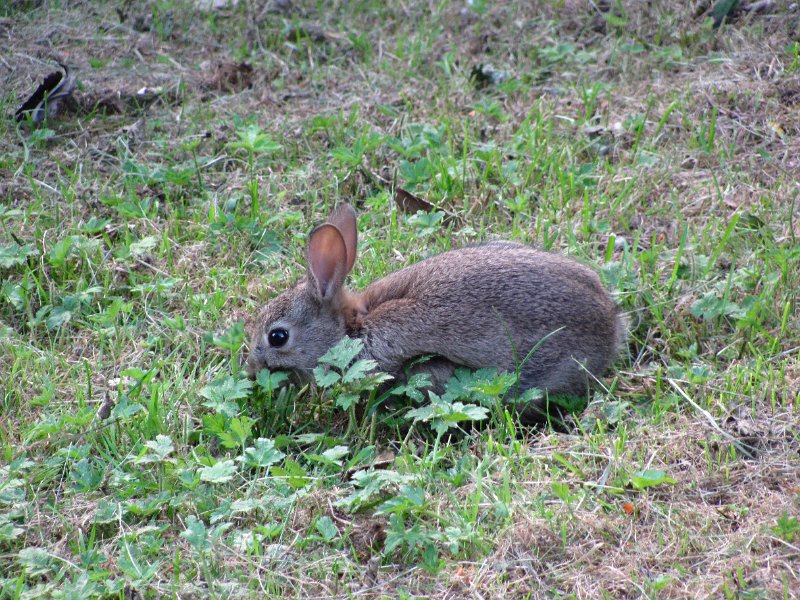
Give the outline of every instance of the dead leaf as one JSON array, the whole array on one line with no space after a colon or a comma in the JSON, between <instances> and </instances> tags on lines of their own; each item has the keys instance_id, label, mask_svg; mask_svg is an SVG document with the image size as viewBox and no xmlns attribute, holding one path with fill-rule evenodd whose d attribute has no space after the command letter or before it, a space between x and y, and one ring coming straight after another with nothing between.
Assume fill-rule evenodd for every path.
<instances>
[{"instance_id":1,"label":"dead leaf","mask_svg":"<svg viewBox=\"0 0 800 600\"><path fill-rule=\"evenodd\" d=\"M398 208L402 213L409 214L415 214L420 211L426 212L430 212L435 209L435 206L429 202L418 197L403 189L398 187L395 190L394 200Z\"/></svg>"},{"instance_id":2,"label":"dead leaf","mask_svg":"<svg viewBox=\"0 0 800 600\"><path fill-rule=\"evenodd\" d=\"M240 91L244 89L252 87L255 73L253 66L246 62L242 61L237 63L229 61L222 61L214 64L211 68L211 73L208 79L208 87L217 91L222 91L231 93Z\"/></svg>"},{"instance_id":3,"label":"dead leaf","mask_svg":"<svg viewBox=\"0 0 800 600\"><path fill-rule=\"evenodd\" d=\"M103 401L97 413L97 418L100 420L104 420L108 419L115 405L108 391L106 391Z\"/></svg>"},{"instance_id":4,"label":"dead leaf","mask_svg":"<svg viewBox=\"0 0 800 600\"><path fill-rule=\"evenodd\" d=\"M44 80L20 107L15 113L15 117L18 122L29 116L35 125L41 123L47 115L53 116L58 112L61 102L70 97L75 88L75 77L66 65L59 63L64 72L54 72L47 75Z\"/></svg>"},{"instance_id":5,"label":"dead leaf","mask_svg":"<svg viewBox=\"0 0 800 600\"><path fill-rule=\"evenodd\" d=\"M387 451L377 455L371 464L367 465L362 465L351 468L347 473L347 478L350 478L357 472L372 468L376 469L385 469L391 466L394 462L396 457L394 453L390 451Z\"/></svg>"}]
</instances>

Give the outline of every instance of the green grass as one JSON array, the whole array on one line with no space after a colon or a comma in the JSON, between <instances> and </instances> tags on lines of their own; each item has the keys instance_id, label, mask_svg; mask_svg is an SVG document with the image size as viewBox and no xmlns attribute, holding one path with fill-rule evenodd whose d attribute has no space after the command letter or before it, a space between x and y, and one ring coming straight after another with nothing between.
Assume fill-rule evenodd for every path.
<instances>
[{"instance_id":1,"label":"green grass","mask_svg":"<svg viewBox=\"0 0 800 600\"><path fill-rule=\"evenodd\" d=\"M275 3L271 10L247 3L208 14L176 0L151 4L98 7L90 14L51 3L9 4L12 71L0 109L0 300L0 597L445 597L792 597L796 594L800 504L800 323L797 304L800 285L800 132L796 117L800 88L795 12L779 1L771 15L745 15L716 29L678 2L619 3L605 16L575 2L499 3ZM462 408L400 398L377 411L376 383L342 352L330 358L354 377L316 389L289 387L277 372L250 383L241 373L245 323L268 298L303 276L306 233L343 200L359 206L360 256L350 282L356 288L435 252L487 239L512 238L573 256L599 270L632 322L627 350L567 431L522 428L497 402L505 380L479 374ZM79 71L75 105L36 129L7 118L51 68L37 59L44 34L52 31L53 52ZM436 205L431 213L405 214L394 201L396 187Z\"/></svg>"}]
</instances>

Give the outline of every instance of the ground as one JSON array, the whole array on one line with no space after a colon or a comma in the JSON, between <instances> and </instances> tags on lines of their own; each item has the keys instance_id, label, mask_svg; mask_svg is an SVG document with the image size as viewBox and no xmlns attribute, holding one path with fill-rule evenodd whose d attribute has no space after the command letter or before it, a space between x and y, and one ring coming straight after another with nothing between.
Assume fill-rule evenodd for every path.
<instances>
[{"instance_id":1,"label":"ground","mask_svg":"<svg viewBox=\"0 0 800 600\"><path fill-rule=\"evenodd\" d=\"M794 2L594 2L578 0L438 2L62 2L10 0L0 4L0 282L0 597L535 597L800 598L800 176L800 10ZM566 427L521 427L498 400L508 382L499 376L463 374L462 408L435 403L412 389L389 410L374 410L377 382L341 348L319 387L287 387L282 374L263 372L254 383L242 375L247 330L262 303L303 275L305 235L340 201L351 201L359 211L360 255L350 281L355 288L437 251L490 239L514 239L571 256L598 270L632 324L624 353ZM57 113L40 124L14 121L14 112L60 61L76 73L76 90Z\"/></svg>"}]
</instances>

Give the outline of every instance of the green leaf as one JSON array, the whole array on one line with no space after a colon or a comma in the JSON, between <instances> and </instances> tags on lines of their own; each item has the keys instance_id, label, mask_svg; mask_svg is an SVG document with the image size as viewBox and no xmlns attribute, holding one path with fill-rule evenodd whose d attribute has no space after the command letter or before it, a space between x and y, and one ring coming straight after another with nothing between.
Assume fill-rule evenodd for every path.
<instances>
[{"instance_id":1,"label":"green leaf","mask_svg":"<svg viewBox=\"0 0 800 600\"><path fill-rule=\"evenodd\" d=\"M521 407L526 406L543 398L544 396L544 392L538 388L529 388L521 393L516 401L517 406Z\"/></svg>"},{"instance_id":2,"label":"green leaf","mask_svg":"<svg viewBox=\"0 0 800 600\"><path fill-rule=\"evenodd\" d=\"M340 459L347 455L350 451L348 446L338 445L334 447L329 449L322 453L322 456L326 458L327 460L341 464L341 460Z\"/></svg>"},{"instance_id":3,"label":"green leaf","mask_svg":"<svg viewBox=\"0 0 800 600\"><path fill-rule=\"evenodd\" d=\"M711 14L714 20L714 27L719 27L719 26L725 18L731 16L738 4L740 0L717 0L712 9Z\"/></svg>"},{"instance_id":4,"label":"green leaf","mask_svg":"<svg viewBox=\"0 0 800 600\"><path fill-rule=\"evenodd\" d=\"M362 448L359 452L346 463L345 468L349 470L359 466L368 466L374 459L376 454L375 445L371 445Z\"/></svg>"},{"instance_id":5,"label":"green leaf","mask_svg":"<svg viewBox=\"0 0 800 600\"><path fill-rule=\"evenodd\" d=\"M145 294L156 294L171 290L176 285L182 281L177 278L159 278L137 285L133 286L129 289L132 293Z\"/></svg>"},{"instance_id":6,"label":"green leaf","mask_svg":"<svg viewBox=\"0 0 800 600\"><path fill-rule=\"evenodd\" d=\"M370 359L362 359L357 361L350 367L346 370L342 377L342 382L345 384L364 378L366 374L375 369L378 365L377 361Z\"/></svg>"},{"instance_id":7,"label":"green leaf","mask_svg":"<svg viewBox=\"0 0 800 600\"><path fill-rule=\"evenodd\" d=\"M103 497L98 503L97 508L94 515L93 522L99 525L118 522L122 515L122 508L119 502L109 500Z\"/></svg>"},{"instance_id":8,"label":"green leaf","mask_svg":"<svg viewBox=\"0 0 800 600\"><path fill-rule=\"evenodd\" d=\"M210 550L211 546L208 535L207 529L203 521L198 519L193 515L189 515L187 519L187 526L185 530L180 533L180 536L187 540L192 547L198 551Z\"/></svg>"},{"instance_id":9,"label":"green leaf","mask_svg":"<svg viewBox=\"0 0 800 600\"><path fill-rule=\"evenodd\" d=\"M159 434L154 441L149 441L145 442L144 447L153 451L140 457L136 461L137 464L148 463L161 463L166 461L168 457L175 449L171 439L169 436Z\"/></svg>"},{"instance_id":10,"label":"green leaf","mask_svg":"<svg viewBox=\"0 0 800 600\"><path fill-rule=\"evenodd\" d=\"M394 512L398 512L402 513L418 509L424 506L425 498L425 492L424 488L414 485L406 485L401 488L400 493L396 496L387 500L376 509L376 514L390 514Z\"/></svg>"},{"instance_id":11,"label":"green leaf","mask_svg":"<svg viewBox=\"0 0 800 600\"><path fill-rule=\"evenodd\" d=\"M460 403L462 402L449 403L441 401L435 394L431 393L432 401L429 405L409 411L406 415L416 422L430 422L432 427L437 433L442 434L450 428L463 421L476 421L485 419L488 415L488 409L482 406Z\"/></svg>"},{"instance_id":12,"label":"green leaf","mask_svg":"<svg viewBox=\"0 0 800 600\"><path fill-rule=\"evenodd\" d=\"M283 467L273 466L270 470L271 476L285 478L285 480L291 487L299 489L305 487L311 483L312 479L307 476L307 471L302 468L297 462L287 459Z\"/></svg>"},{"instance_id":13,"label":"green leaf","mask_svg":"<svg viewBox=\"0 0 800 600\"><path fill-rule=\"evenodd\" d=\"M390 469L380 470L359 470L351 478L357 489L353 494L337 502L335 505L355 510L362 506L373 502L377 496L388 493L400 484L414 481L414 477L410 475L403 475Z\"/></svg>"},{"instance_id":14,"label":"green leaf","mask_svg":"<svg viewBox=\"0 0 800 600\"><path fill-rule=\"evenodd\" d=\"M467 390L472 394L477 396L482 399L492 399L502 397L516 382L516 376L512 373L503 373L499 374L495 371L487 378L481 378L477 379L467 386Z\"/></svg>"},{"instance_id":15,"label":"green leaf","mask_svg":"<svg viewBox=\"0 0 800 600\"><path fill-rule=\"evenodd\" d=\"M442 399L449 402L463 399L470 400L475 399L475 390L479 390L482 385L498 377L504 377L505 374L498 375L497 369L489 368L479 369L474 371L464 368L458 368L446 384L445 393Z\"/></svg>"},{"instance_id":16,"label":"green leaf","mask_svg":"<svg viewBox=\"0 0 800 600\"><path fill-rule=\"evenodd\" d=\"M156 236L148 236L130 244L130 250L131 254L138 257L147 254L154 249L160 241L160 238Z\"/></svg>"},{"instance_id":17,"label":"green leaf","mask_svg":"<svg viewBox=\"0 0 800 600\"><path fill-rule=\"evenodd\" d=\"M349 453L349 446L338 445L325 451L320 455L310 455L309 458L318 462L329 465L340 467L343 464L341 459Z\"/></svg>"},{"instance_id":18,"label":"green leaf","mask_svg":"<svg viewBox=\"0 0 800 600\"><path fill-rule=\"evenodd\" d=\"M127 537L123 537L119 543L119 550L117 558L117 566L133 583L138 584L149 582L156 574L160 566L160 562L149 563L142 555L142 550Z\"/></svg>"},{"instance_id":19,"label":"green leaf","mask_svg":"<svg viewBox=\"0 0 800 600\"><path fill-rule=\"evenodd\" d=\"M0 543L8 542L13 540L20 536L24 531L23 529L14 526L13 522L4 522L0 527Z\"/></svg>"},{"instance_id":20,"label":"green leaf","mask_svg":"<svg viewBox=\"0 0 800 600\"><path fill-rule=\"evenodd\" d=\"M775 527L771 528L772 532L779 536L783 540L791 544L796 538L800 538L800 522L797 518L788 516L790 515L785 510L779 518Z\"/></svg>"},{"instance_id":21,"label":"green leaf","mask_svg":"<svg viewBox=\"0 0 800 600\"><path fill-rule=\"evenodd\" d=\"M210 400L230 400L244 398L248 396L252 387L252 381L245 379L234 380L232 376L228 376L217 380L205 387L200 391L200 395Z\"/></svg>"},{"instance_id":22,"label":"green leaf","mask_svg":"<svg viewBox=\"0 0 800 600\"><path fill-rule=\"evenodd\" d=\"M245 446L247 439L251 436L252 426L256 421L246 416L232 418L228 423L226 430L220 432L218 436L223 446L227 449L231 449Z\"/></svg>"},{"instance_id":23,"label":"green leaf","mask_svg":"<svg viewBox=\"0 0 800 600\"><path fill-rule=\"evenodd\" d=\"M160 434L156 436L156 441L149 441L145 443L145 447L152 449L159 459L163 460L175 450L174 446L170 437L165 435Z\"/></svg>"},{"instance_id":24,"label":"green leaf","mask_svg":"<svg viewBox=\"0 0 800 600\"><path fill-rule=\"evenodd\" d=\"M641 470L633 474L630 479L630 483L635 489L639 490L667 483L672 484L677 483L676 480L666 475L665 471L659 470Z\"/></svg>"},{"instance_id":25,"label":"green leaf","mask_svg":"<svg viewBox=\"0 0 800 600\"><path fill-rule=\"evenodd\" d=\"M0 205L0 223L9 222L15 218L23 216L25 213L21 209L17 208L12 208L6 205Z\"/></svg>"},{"instance_id":26,"label":"green leaf","mask_svg":"<svg viewBox=\"0 0 800 600\"><path fill-rule=\"evenodd\" d=\"M177 470L177 479L184 488L188 490L194 490L200 482L200 476L195 470L187 468Z\"/></svg>"},{"instance_id":27,"label":"green leaf","mask_svg":"<svg viewBox=\"0 0 800 600\"><path fill-rule=\"evenodd\" d=\"M325 435L321 433L316 433L310 432L308 433L303 433L297 434L294 438L297 444L311 445L323 442L325 439Z\"/></svg>"},{"instance_id":28,"label":"green leaf","mask_svg":"<svg viewBox=\"0 0 800 600\"><path fill-rule=\"evenodd\" d=\"M349 393L341 392L337 397L335 402L336 406L344 410L348 410L357 403L361 396L357 393Z\"/></svg>"},{"instance_id":29,"label":"green leaf","mask_svg":"<svg viewBox=\"0 0 800 600\"><path fill-rule=\"evenodd\" d=\"M234 402L227 402L223 401L217 402L212 401L203 404L226 419L232 418L238 413L240 409L238 404Z\"/></svg>"},{"instance_id":30,"label":"green leaf","mask_svg":"<svg viewBox=\"0 0 800 600\"><path fill-rule=\"evenodd\" d=\"M335 161L348 168L355 168L359 166L363 158L363 153L361 148L355 148L351 149L343 146L339 146L331 150L331 158Z\"/></svg>"},{"instance_id":31,"label":"green leaf","mask_svg":"<svg viewBox=\"0 0 800 600\"><path fill-rule=\"evenodd\" d=\"M68 259L79 258L89 255L98 249L100 245L100 240L77 235L72 235L63 239L56 244L47 255L48 261L51 265L57 268L63 267L66 263Z\"/></svg>"},{"instance_id":32,"label":"green leaf","mask_svg":"<svg viewBox=\"0 0 800 600\"><path fill-rule=\"evenodd\" d=\"M397 395L406 396L417 402L423 402L425 398L422 389L431 386L430 373L418 373L411 376L405 384L396 386L391 389L389 393L392 395Z\"/></svg>"},{"instance_id":33,"label":"green leaf","mask_svg":"<svg viewBox=\"0 0 800 600\"><path fill-rule=\"evenodd\" d=\"M105 218L100 218L93 216L81 227L81 231L88 234L96 234L101 232L105 230L106 226L111 223L111 219Z\"/></svg>"},{"instance_id":34,"label":"green leaf","mask_svg":"<svg viewBox=\"0 0 800 600\"><path fill-rule=\"evenodd\" d=\"M43 549L39 548L24 548L17 553L17 561L25 571L27 577L36 577L48 574L52 571L59 571L61 565L57 566L56 559Z\"/></svg>"},{"instance_id":35,"label":"green leaf","mask_svg":"<svg viewBox=\"0 0 800 600\"><path fill-rule=\"evenodd\" d=\"M238 321L226 329L226 330L221 336L213 335L211 339L212 343L216 346L223 348L232 352L238 352L244 342L245 336L244 321Z\"/></svg>"},{"instance_id":36,"label":"green leaf","mask_svg":"<svg viewBox=\"0 0 800 600\"><path fill-rule=\"evenodd\" d=\"M11 281L6 280L2 282L2 286L0 289L0 294L17 310L22 311L27 304L28 291L24 285L12 283Z\"/></svg>"},{"instance_id":37,"label":"green leaf","mask_svg":"<svg viewBox=\"0 0 800 600\"><path fill-rule=\"evenodd\" d=\"M237 131L238 141L230 143L227 146L232 149L244 149L254 153L274 153L281 149L281 145L273 141L269 136L262 132L259 126L254 124L246 127L245 129Z\"/></svg>"},{"instance_id":38,"label":"green leaf","mask_svg":"<svg viewBox=\"0 0 800 600\"><path fill-rule=\"evenodd\" d=\"M571 493L568 485L562 482L554 482L551 484L551 488L555 496L562 500L565 504L570 505L573 495Z\"/></svg>"},{"instance_id":39,"label":"green leaf","mask_svg":"<svg viewBox=\"0 0 800 600\"><path fill-rule=\"evenodd\" d=\"M411 410L406 413L406 417L413 418L416 422L421 421L423 422L428 421L436 416L437 413L433 404L428 404L428 405Z\"/></svg>"},{"instance_id":40,"label":"green leaf","mask_svg":"<svg viewBox=\"0 0 800 600\"><path fill-rule=\"evenodd\" d=\"M136 500L130 500L125 503L124 507L127 512L133 515L147 517L155 515L165 509L173 498L171 492L162 491L154 495L147 496Z\"/></svg>"},{"instance_id":41,"label":"green leaf","mask_svg":"<svg viewBox=\"0 0 800 600\"><path fill-rule=\"evenodd\" d=\"M742 318L753 305L751 300L744 309L736 304L725 300L716 296L715 292L709 292L691 305L690 310L691 314L697 318L701 318L706 321L714 319L724 315L738 318Z\"/></svg>"},{"instance_id":42,"label":"green leaf","mask_svg":"<svg viewBox=\"0 0 800 600\"><path fill-rule=\"evenodd\" d=\"M330 542L337 538L339 534L338 530L329 516L322 516L315 522L315 527L326 542Z\"/></svg>"},{"instance_id":43,"label":"green leaf","mask_svg":"<svg viewBox=\"0 0 800 600\"><path fill-rule=\"evenodd\" d=\"M338 382L342 378L339 374L327 368L320 366L313 368L313 372L317 385L321 387L329 387Z\"/></svg>"},{"instance_id":44,"label":"green leaf","mask_svg":"<svg viewBox=\"0 0 800 600\"><path fill-rule=\"evenodd\" d=\"M267 369L263 369L256 375L256 382L263 390L270 394L283 383L287 381L289 377L287 373L279 371L275 372L271 372Z\"/></svg>"},{"instance_id":45,"label":"green leaf","mask_svg":"<svg viewBox=\"0 0 800 600\"><path fill-rule=\"evenodd\" d=\"M54 590L52 597L56 600L82 600L101 596L98 584L90 579L88 572L83 572L71 579L67 579L60 585L58 590Z\"/></svg>"},{"instance_id":46,"label":"green leaf","mask_svg":"<svg viewBox=\"0 0 800 600\"><path fill-rule=\"evenodd\" d=\"M219 413L214 413L212 414L203 415L202 419L203 421L203 429L206 434L213 434L215 437L226 430L229 418Z\"/></svg>"},{"instance_id":47,"label":"green leaf","mask_svg":"<svg viewBox=\"0 0 800 600\"><path fill-rule=\"evenodd\" d=\"M22 246L14 242L7 244L0 245L0 268L10 268L19 264L23 264L28 257L39 253L29 244Z\"/></svg>"},{"instance_id":48,"label":"green leaf","mask_svg":"<svg viewBox=\"0 0 800 600\"><path fill-rule=\"evenodd\" d=\"M224 483L230 481L236 473L236 467L233 460L222 460L210 467L202 467L199 471L201 481L212 483Z\"/></svg>"},{"instance_id":49,"label":"green leaf","mask_svg":"<svg viewBox=\"0 0 800 600\"><path fill-rule=\"evenodd\" d=\"M52 330L61 327L66 324L73 318L74 311L62 306L57 307L53 308L45 322L48 329Z\"/></svg>"},{"instance_id":50,"label":"green leaf","mask_svg":"<svg viewBox=\"0 0 800 600\"><path fill-rule=\"evenodd\" d=\"M320 363L328 364L337 368L341 371L344 371L348 365L352 362L363 349L363 340L356 338L352 338L345 336L334 346L319 359Z\"/></svg>"},{"instance_id":51,"label":"green leaf","mask_svg":"<svg viewBox=\"0 0 800 600\"><path fill-rule=\"evenodd\" d=\"M406 187L413 189L416 185L426 182L431 179L435 169L431 161L427 158L422 158L414 162L403 160L400 161L399 173L401 178L405 183Z\"/></svg>"},{"instance_id":52,"label":"green leaf","mask_svg":"<svg viewBox=\"0 0 800 600\"><path fill-rule=\"evenodd\" d=\"M238 500L231 503L230 510L230 515L239 514L246 514L254 511L262 506L262 502L256 499L248 498L249 499Z\"/></svg>"},{"instance_id":53,"label":"green leaf","mask_svg":"<svg viewBox=\"0 0 800 600\"><path fill-rule=\"evenodd\" d=\"M143 404L131 402L130 401L127 395L121 394L119 400L112 410L111 415L114 419L123 420L127 419L144 410Z\"/></svg>"},{"instance_id":54,"label":"green leaf","mask_svg":"<svg viewBox=\"0 0 800 600\"><path fill-rule=\"evenodd\" d=\"M415 523L413 527L407 529L403 517L397 513L393 513L390 517L390 530L386 538L384 550L385 553L390 553L401 544L411 550L419 546L422 546L427 536L423 535L422 527L419 522Z\"/></svg>"},{"instance_id":55,"label":"green leaf","mask_svg":"<svg viewBox=\"0 0 800 600\"><path fill-rule=\"evenodd\" d=\"M234 379L231 375L217 380L206 386L200 390L200 395L209 400L203 405L230 418L234 417L239 411L238 405L231 401L248 397L251 391L253 383L248 379Z\"/></svg>"},{"instance_id":56,"label":"green leaf","mask_svg":"<svg viewBox=\"0 0 800 600\"><path fill-rule=\"evenodd\" d=\"M434 543L428 542L424 544L423 557L423 566L430 574L435 574L441 570L444 565L444 561L439 559L439 551ZM453 550L451 544L451 551L453 554L457 554L457 542ZM453 528L447 528L450 530Z\"/></svg>"},{"instance_id":57,"label":"green leaf","mask_svg":"<svg viewBox=\"0 0 800 600\"><path fill-rule=\"evenodd\" d=\"M416 228L419 235L425 237L432 235L438 231L445 217L445 213L441 211L422 212L420 211L408 218L408 224Z\"/></svg>"},{"instance_id":58,"label":"green leaf","mask_svg":"<svg viewBox=\"0 0 800 600\"><path fill-rule=\"evenodd\" d=\"M50 139L55 136L55 131L51 129L47 128L41 128L35 130L31 132L29 139L31 145L36 146L43 144L46 140Z\"/></svg>"},{"instance_id":59,"label":"green leaf","mask_svg":"<svg viewBox=\"0 0 800 600\"><path fill-rule=\"evenodd\" d=\"M79 492L87 492L98 488L103 480L104 469L100 466L94 464L88 459L84 458L77 462L72 468L70 472L70 477L73 489Z\"/></svg>"},{"instance_id":60,"label":"green leaf","mask_svg":"<svg viewBox=\"0 0 800 600\"><path fill-rule=\"evenodd\" d=\"M66 296L62 299L62 304L52 309L46 323L49 329L55 329L70 321L73 316L81 313L82 305L86 305L90 303L93 296L102 291L100 287L92 287L75 294Z\"/></svg>"},{"instance_id":61,"label":"green leaf","mask_svg":"<svg viewBox=\"0 0 800 600\"><path fill-rule=\"evenodd\" d=\"M627 19L621 16L617 15L612 11L609 11L603 14L609 25L615 27L626 27L628 22Z\"/></svg>"}]
</instances>

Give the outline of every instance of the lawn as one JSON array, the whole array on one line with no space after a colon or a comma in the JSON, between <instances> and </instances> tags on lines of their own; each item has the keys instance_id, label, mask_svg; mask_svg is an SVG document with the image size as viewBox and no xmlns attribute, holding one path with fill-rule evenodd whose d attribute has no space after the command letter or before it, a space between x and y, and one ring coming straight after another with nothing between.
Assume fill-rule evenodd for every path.
<instances>
[{"instance_id":1,"label":"lawn","mask_svg":"<svg viewBox=\"0 0 800 600\"><path fill-rule=\"evenodd\" d=\"M673 1L510 0L494 2L116 1L108 2L0 1L0 477L0 598L351 598L798 598L800 591L800 8L791 2ZM524 427L506 407L509 379L490 373L460 373L452 394L439 402L409 385L387 399L348 343L334 349L315 386L292 387L283 372L244 374L248 337L260 306L304 275L306 235L341 201L357 207L360 255L349 281L354 289L437 252L487 240L512 239L572 257L598 271L631 323L625 351L564 426ZM76 75L73 97L43 123L15 122L14 112L60 61Z\"/></svg>"}]
</instances>

